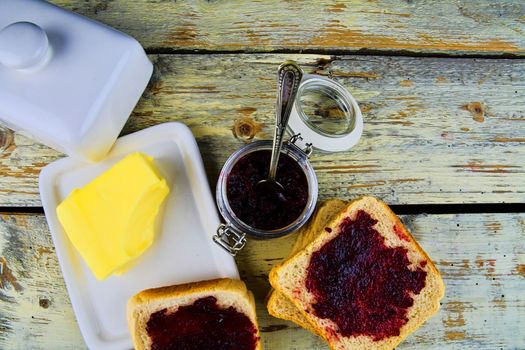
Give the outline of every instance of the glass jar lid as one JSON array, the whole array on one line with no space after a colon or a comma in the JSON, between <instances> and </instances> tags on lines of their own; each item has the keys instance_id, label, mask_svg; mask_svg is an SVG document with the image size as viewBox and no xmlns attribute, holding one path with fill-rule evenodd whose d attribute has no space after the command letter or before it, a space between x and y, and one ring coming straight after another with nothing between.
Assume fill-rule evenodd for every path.
<instances>
[{"instance_id":1,"label":"glass jar lid","mask_svg":"<svg viewBox=\"0 0 525 350\"><path fill-rule=\"evenodd\" d=\"M304 148L310 144L318 149L329 152L346 151L353 147L360 139L363 128L363 121L360 109L355 99L343 85L331 79L316 75L304 75L292 110L288 126L293 135L300 134L300 139L295 143L300 147Z\"/></svg>"}]
</instances>

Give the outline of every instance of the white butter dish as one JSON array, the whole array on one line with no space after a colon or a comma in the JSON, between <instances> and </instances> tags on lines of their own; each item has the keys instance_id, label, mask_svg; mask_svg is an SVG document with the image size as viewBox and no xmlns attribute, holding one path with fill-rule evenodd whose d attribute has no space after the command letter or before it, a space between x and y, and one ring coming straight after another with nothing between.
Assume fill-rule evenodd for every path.
<instances>
[{"instance_id":1,"label":"white butter dish","mask_svg":"<svg viewBox=\"0 0 525 350\"><path fill-rule=\"evenodd\" d=\"M126 305L129 298L141 290L168 285L225 277L240 278L233 258L213 242L212 237L220 221L209 187L196 141L188 128L181 123L165 123L119 138L106 158L98 163L87 163L72 157L61 159L45 167L40 174L40 191L43 205L65 281L81 332L90 349L132 349L132 343L126 320ZM158 168L170 187L170 191L159 217L159 230L152 246L138 259L133 267L121 276L112 276L102 282L96 279L69 240L57 218L56 207L74 188L82 187L127 155L138 150L153 157Z\"/></svg>"},{"instance_id":2,"label":"white butter dish","mask_svg":"<svg viewBox=\"0 0 525 350\"><path fill-rule=\"evenodd\" d=\"M150 79L153 67L140 44L133 38L109 27L41 0L0 0L0 120L9 127L69 155L91 160L99 160L107 153L115 141Z\"/></svg>"}]
</instances>

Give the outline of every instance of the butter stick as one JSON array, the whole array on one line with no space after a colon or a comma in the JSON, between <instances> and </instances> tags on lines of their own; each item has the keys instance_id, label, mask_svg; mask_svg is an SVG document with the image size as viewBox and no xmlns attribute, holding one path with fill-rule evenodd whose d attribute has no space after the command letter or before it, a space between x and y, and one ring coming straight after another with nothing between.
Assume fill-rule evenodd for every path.
<instances>
[{"instance_id":1,"label":"butter stick","mask_svg":"<svg viewBox=\"0 0 525 350\"><path fill-rule=\"evenodd\" d=\"M57 215L68 237L96 277L101 280L114 273L122 273L129 264L151 246L155 235L155 221L162 203L169 192L169 187L158 171L151 157L141 153L132 153L82 188L73 190L57 208Z\"/></svg>"}]
</instances>

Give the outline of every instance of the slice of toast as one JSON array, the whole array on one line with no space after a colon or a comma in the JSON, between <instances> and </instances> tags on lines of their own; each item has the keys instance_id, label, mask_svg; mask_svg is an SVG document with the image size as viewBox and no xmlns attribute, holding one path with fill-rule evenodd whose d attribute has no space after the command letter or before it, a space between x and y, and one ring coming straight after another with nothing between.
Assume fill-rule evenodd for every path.
<instances>
[{"instance_id":1,"label":"slice of toast","mask_svg":"<svg viewBox=\"0 0 525 350\"><path fill-rule=\"evenodd\" d=\"M302 228L298 231L297 239L292 249L289 257L293 256L301 250L313 240L324 228L348 203L338 199L331 199L319 204L310 223ZM272 289L267 301L267 309L271 316L291 321L310 331L315 333L315 329L289 299L281 293Z\"/></svg>"},{"instance_id":2,"label":"slice of toast","mask_svg":"<svg viewBox=\"0 0 525 350\"><path fill-rule=\"evenodd\" d=\"M271 285L293 302L319 335L327 341L331 349L393 349L407 336L418 328L439 309L439 301L443 297L445 287L438 270L397 217L386 204L372 197L365 197L351 203L305 248L291 258L272 269L270 276Z\"/></svg>"},{"instance_id":3,"label":"slice of toast","mask_svg":"<svg viewBox=\"0 0 525 350\"><path fill-rule=\"evenodd\" d=\"M254 346L241 349L252 350L261 350L262 348L256 316L255 305L253 295L240 280L225 278L145 290L132 297L128 302L127 314L128 324L136 350L152 349L152 340L148 332L149 321L152 320L152 315L164 314L170 315L193 305L202 300L209 300L212 296L216 301L216 305L220 308L219 312L233 310L246 316L253 326L253 342ZM172 323L168 326L174 330L188 327L188 324L193 324L199 333L203 326L198 318L191 319L195 315L188 311L190 319L185 319L180 325ZM235 334L226 334L229 338L229 346L223 346L213 345L213 349L237 349L241 348L236 344ZM204 338L222 334L216 333L214 328L214 334L207 333L192 335L195 339ZM219 316L217 330L223 324L228 322L229 313L224 316ZM170 343L171 348L177 348L178 343ZM196 348L204 350L202 346L195 344ZM244 316L239 316L245 321ZM209 327L211 323L204 326ZM203 312L207 312L206 307ZM167 327L163 323L162 327Z\"/></svg>"}]
</instances>

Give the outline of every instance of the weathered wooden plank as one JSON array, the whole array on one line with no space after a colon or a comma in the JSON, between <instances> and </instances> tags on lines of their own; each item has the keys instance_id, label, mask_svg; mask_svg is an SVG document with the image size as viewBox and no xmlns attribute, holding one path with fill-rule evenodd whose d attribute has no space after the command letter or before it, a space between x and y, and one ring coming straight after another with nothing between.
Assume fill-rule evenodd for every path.
<instances>
[{"instance_id":1,"label":"weathered wooden plank","mask_svg":"<svg viewBox=\"0 0 525 350\"><path fill-rule=\"evenodd\" d=\"M69 299L45 219L44 215L1 215L0 220L0 349L62 349L85 348Z\"/></svg>"},{"instance_id":2,"label":"weathered wooden plank","mask_svg":"<svg viewBox=\"0 0 525 350\"><path fill-rule=\"evenodd\" d=\"M297 59L308 73L330 74L349 89L361 104L365 121L365 130L360 143L350 151L336 154L314 153L311 159L318 175L321 198L338 197L349 199L365 194L376 194L392 204L445 203L481 203L524 202L525 195L525 60L458 59L395 57L250 54L246 55L151 55L156 70L150 84L125 128L124 134L166 121L181 121L189 126L197 138L212 187L225 160L235 149L252 139L270 139L272 132L275 98L275 73L277 65L285 59ZM40 168L58 157L58 153L4 129L0 133L0 205L25 206L40 206L37 179Z\"/></svg>"},{"instance_id":3,"label":"weathered wooden plank","mask_svg":"<svg viewBox=\"0 0 525 350\"><path fill-rule=\"evenodd\" d=\"M402 344L398 349L440 349L444 348L465 349L520 349L525 347L525 339L522 335L525 323L525 214L516 214L406 215L402 219L434 261L442 273L447 288L440 312ZM0 215L0 260L3 269L0 275L0 348L5 349L49 348L58 349L80 348L84 346L75 321L43 215L11 215ZM291 236L271 241L250 241L237 260L241 274L256 297L258 315L265 347L272 350L288 349L303 350L327 349L322 341L315 336L289 322L270 317L264 306L264 299L270 287L266 279L270 268L287 255L295 237Z\"/></svg>"},{"instance_id":4,"label":"weathered wooden plank","mask_svg":"<svg viewBox=\"0 0 525 350\"><path fill-rule=\"evenodd\" d=\"M525 4L520 1L464 1L456 0L437 3L433 1L401 2L393 0L365 1L361 0L345 1L328 0L320 1L195 1L120 0L114 1L52 0L57 4L112 26L137 38L148 49L163 48L181 50L231 50L253 52L280 50L314 50L346 52L350 53L365 49L389 52L401 52L464 54L510 54L523 55L525 51Z\"/></svg>"}]
</instances>

